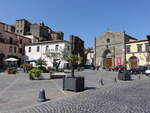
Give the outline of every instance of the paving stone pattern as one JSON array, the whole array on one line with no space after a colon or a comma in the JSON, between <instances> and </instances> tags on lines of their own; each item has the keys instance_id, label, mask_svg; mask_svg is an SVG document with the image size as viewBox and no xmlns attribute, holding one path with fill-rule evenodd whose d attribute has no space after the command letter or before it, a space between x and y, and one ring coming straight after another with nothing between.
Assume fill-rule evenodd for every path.
<instances>
[{"instance_id":1,"label":"paving stone pattern","mask_svg":"<svg viewBox=\"0 0 150 113\"><path fill-rule=\"evenodd\" d=\"M28 75L22 73L15 75L6 75L0 74L0 112L15 113L72 113L115 113L146 113L149 109L149 103L150 97L149 99L150 85L149 78L144 75L137 75L132 77L133 81L128 81L126 82L117 80L117 72L111 72L102 70L96 71L88 70L83 71L74 73L77 76L85 76L85 83L86 91L79 93L75 93L66 91L62 91L62 79L42 80L33 81L29 80ZM37 93L40 88L45 88L47 98L51 100L42 104L37 103ZM102 80L103 81L103 85L99 82ZM114 78L116 78L116 83Z\"/></svg>"},{"instance_id":2,"label":"paving stone pattern","mask_svg":"<svg viewBox=\"0 0 150 113\"><path fill-rule=\"evenodd\" d=\"M140 80L142 81L132 82L128 82L128 84L115 85L111 86L103 87L95 89L93 89L74 95L67 97L62 98L50 101L33 107L27 108L21 111L15 112L18 113L149 113L150 111L150 94L149 96L150 90L150 81L148 80Z\"/></svg>"}]
</instances>

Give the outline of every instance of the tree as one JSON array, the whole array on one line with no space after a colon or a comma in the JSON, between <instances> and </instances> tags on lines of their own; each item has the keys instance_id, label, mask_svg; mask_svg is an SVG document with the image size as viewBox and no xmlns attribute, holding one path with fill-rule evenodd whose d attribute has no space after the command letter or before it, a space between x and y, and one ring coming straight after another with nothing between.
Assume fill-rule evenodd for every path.
<instances>
[{"instance_id":1,"label":"tree","mask_svg":"<svg viewBox=\"0 0 150 113\"><path fill-rule=\"evenodd\" d=\"M52 59L53 66L53 68L54 66L57 71L61 62L61 60L60 60L62 56L61 52L59 52L48 50L48 52L47 50L45 54L48 58Z\"/></svg>"},{"instance_id":2,"label":"tree","mask_svg":"<svg viewBox=\"0 0 150 113\"><path fill-rule=\"evenodd\" d=\"M47 64L45 60L40 58L40 59L37 60L36 63L37 66L40 67L46 66Z\"/></svg>"},{"instance_id":3,"label":"tree","mask_svg":"<svg viewBox=\"0 0 150 113\"><path fill-rule=\"evenodd\" d=\"M74 77L75 77L74 74L74 68L77 63L82 60L82 56L81 58L80 56L71 54L71 56L70 54L67 58L66 56L67 60L71 63L71 76Z\"/></svg>"}]
</instances>

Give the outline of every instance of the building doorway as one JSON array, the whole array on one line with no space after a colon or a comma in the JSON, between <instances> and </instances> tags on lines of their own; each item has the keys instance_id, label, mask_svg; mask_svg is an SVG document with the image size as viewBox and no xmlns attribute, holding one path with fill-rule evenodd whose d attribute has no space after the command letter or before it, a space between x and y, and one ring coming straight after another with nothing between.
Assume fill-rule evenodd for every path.
<instances>
[{"instance_id":1,"label":"building doorway","mask_svg":"<svg viewBox=\"0 0 150 113\"><path fill-rule=\"evenodd\" d=\"M136 56L132 56L132 58L131 56L129 60L130 62L130 68L136 68L138 65L138 58Z\"/></svg>"},{"instance_id":2,"label":"building doorway","mask_svg":"<svg viewBox=\"0 0 150 113\"><path fill-rule=\"evenodd\" d=\"M104 51L103 56L103 67L107 68L111 68L112 66L112 54L110 50L108 49Z\"/></svg>"}]
</instances>

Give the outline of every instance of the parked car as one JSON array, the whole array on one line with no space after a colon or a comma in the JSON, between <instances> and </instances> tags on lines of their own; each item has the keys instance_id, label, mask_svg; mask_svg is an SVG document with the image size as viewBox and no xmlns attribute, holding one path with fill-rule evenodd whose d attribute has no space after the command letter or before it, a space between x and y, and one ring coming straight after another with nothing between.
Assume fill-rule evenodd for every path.
<instances>
[{"instance_id":1,"label":"parked car","mask_svg":"<svg viewBox=\"0 0 150 113\"><path fill-rule=\"evenodd\" d=\"M145 73L147 76L150 75L150 65L147 65L146 68Z\"/></svg>"},{"instance_id":2,"label":"parked car","mask_svg":"<svg viewBox=\"0 0 150 113\"><path fill-rule=\"evenodd\" d=\"M132 74L145 74L146 68L146 66L138 66L134 68L131 68L130 70Z\"/></svg>"}]
</instances>

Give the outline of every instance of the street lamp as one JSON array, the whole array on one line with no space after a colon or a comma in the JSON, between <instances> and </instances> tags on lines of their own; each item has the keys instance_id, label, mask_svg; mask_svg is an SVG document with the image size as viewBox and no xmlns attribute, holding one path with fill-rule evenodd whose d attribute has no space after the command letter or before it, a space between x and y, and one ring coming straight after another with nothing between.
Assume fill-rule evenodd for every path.
<instances>
[{"instance_id":1,"label":"street lamp","mask_svg":"<svg viewBox=\"0 0 150 113\"><path fill-rule=\"evenodd\" d=\"M126 63L126 40L125 35L125 31L123 32L124 38L124 50L123 48L124 52L124 64L127 64ZM126 65L125 66L125 70L127 68Z\"/></svg>"}]
</instances>

